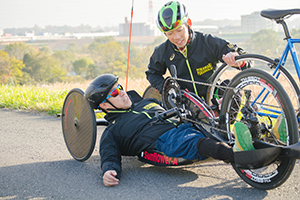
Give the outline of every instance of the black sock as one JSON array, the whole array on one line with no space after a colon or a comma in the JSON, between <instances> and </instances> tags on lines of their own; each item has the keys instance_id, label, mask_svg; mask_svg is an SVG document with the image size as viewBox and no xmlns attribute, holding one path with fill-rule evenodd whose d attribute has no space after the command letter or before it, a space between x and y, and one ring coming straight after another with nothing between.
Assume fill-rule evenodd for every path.
<instances>
[{"instance_id":1,"label":"black sock","mask_svg":"<svg viewBox=\"0 0 300 200\"><path fill-rule=\"evenodd\" d=\"M219 142L209 138L200 138L197 143L197 149L199 154L207 157L211 157L215 159L232 162L234 162L234 154L232 149L230 146L223 142Z\"/></svg>"}]
</instances>

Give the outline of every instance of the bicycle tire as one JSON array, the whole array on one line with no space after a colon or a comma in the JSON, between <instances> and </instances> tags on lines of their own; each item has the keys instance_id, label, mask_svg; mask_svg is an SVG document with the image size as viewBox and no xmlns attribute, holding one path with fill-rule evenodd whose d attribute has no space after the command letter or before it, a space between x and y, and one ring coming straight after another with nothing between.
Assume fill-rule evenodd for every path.
<instances>
[{"instance_id":1,"label":"bicycle tire","mask_svg":"<svg viewBox=\"0 0 300 200\"><path fill-rule=\"evenodd\" d=\"M281 111L287 129L286 134L288 134L285 141L279 141L281 145L290 145L295 143L299 140L297 120L295 115L292 110L293 106L287 94L281 84L271 75L264 71L256 69L247 69L236 75L230 82L229 87L252 90L251 97L255 98L257 94L256 89L260 92L263 87L271 93L266 100L263 105L258 103L252 105L256 113L268 114L270 118L266 116L257 114L257 118L260 124L265 123L269 120L273 120L270 116L276 115L276 112L280 113ZM295 158L279 157L276 161L264 167L257 169L241 169L232 164L233 167L239 176L247 183L253 187L258 189L265 190L276 188L285 182L290 175L294 167L296 159ZM244 121L240 114L245 102L243 96L240 96L241 100L239 107L240 108L235 110L231 107L237 93L236 90L230 89L225 91L222 103L220 114L220 118L223 117L223 121L219 122L221 128L230 132L233 125L228 122L232 121ZM278 138L273 138L268 133L264 137L260 136L256 139L263 139L269 143L274 143ZM234 140L231 132L228 136L227 140ZM268 111L264 111L263 107L268 107ZM274 110L274 114L270 112ZM232 114L236 112L235 116ZM271 127L269 127L272 133Z\"/></svg>"},{"instance_id":2,"label":"bicycle tire","mask_svg":"<svg viewBox=\"0 0 300 200\"><path fill-rule=\"evenodd\" d=\"M300 95L300 90L297 83L287 69L283 66L279 66L279 70L281 73L278 80L289 94L291 100L296 114L296 117L300 111L300 103L299 99ZM207 91L207 96L206 100L209 105L211 100L214 96L215 92L217 88L215 86L220 84L224 79L228 79L228 77L232 77L241 71L234 68L224 63L216 70L211 78L210 84L212 84ZM251 68L256 68L272 73L275 71L268 66L275 66L277 65L274 60L264 56L255 54L247 54L236 57L236 62L246 61L251 63ZM222 87L218 89L222 91ZM224 84L227 85L228 83Z\"/></svg>"},{"instance_id":3,"label":"bicycle tire","mask_svg":"<svg viewBox=\"0 0 300 200\"><path fill-rule=\"evenodd\" d=\"M90 106L84 97L84 93L81 89L75 88L70 90L66 97L63 105L62 114L61 121L62 119L62 127L64 139L68 150L72 157L76 160L80 161L84 161L88 159L91 155L94 149L96 140L97 128L94 110Z\"/></svg>"}]
</instances>

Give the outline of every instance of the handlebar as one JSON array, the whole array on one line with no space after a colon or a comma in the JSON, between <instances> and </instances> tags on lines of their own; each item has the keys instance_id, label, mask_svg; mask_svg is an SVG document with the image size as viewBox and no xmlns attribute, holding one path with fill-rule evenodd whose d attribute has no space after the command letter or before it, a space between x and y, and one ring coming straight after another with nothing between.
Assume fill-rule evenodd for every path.
<instances>
[{"instance_id":1,"label":"handlebar","mask_svg":"<svg viewBox=\"0 0 300 200\"><path fill-rule=\"evenodd\" d=\"M172 109L171 109L157 115L157 118L161 121L163 121L172 117L179 116L181 115L182 111L183 110L176 107Z\"/></svg>"}]
</instances>

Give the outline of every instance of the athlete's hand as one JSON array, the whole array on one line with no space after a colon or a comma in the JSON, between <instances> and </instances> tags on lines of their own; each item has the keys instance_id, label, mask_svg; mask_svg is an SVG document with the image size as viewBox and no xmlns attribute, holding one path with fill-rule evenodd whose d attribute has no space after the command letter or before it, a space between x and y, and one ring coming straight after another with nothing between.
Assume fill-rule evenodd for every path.
<instances>
[{"instance_id":1,"label":"athlete's hand","mask_svg":"<svg viewBox=\"0 0 300 200\"><path fill-rule=\"evenodd\" d=\"M223 61L227 63L228 65L237 67L239 66L238 63L235 63L235 57L239 55L237 52L230 52L228 53L222 57Z\"/></svg>"},{"instance_id":2,"label":"athlete's hand","mask_svg":"<svg viewBox=\"0 0 300 200\"><path fill-rule=\"evenodd\" d=\"M119 180L119 179L116 178L117 174L118 173L114 170L109 170L105 172L103 176L103 182L105 186L113 186L118 184Z\"/></svg>"}]
</instances>

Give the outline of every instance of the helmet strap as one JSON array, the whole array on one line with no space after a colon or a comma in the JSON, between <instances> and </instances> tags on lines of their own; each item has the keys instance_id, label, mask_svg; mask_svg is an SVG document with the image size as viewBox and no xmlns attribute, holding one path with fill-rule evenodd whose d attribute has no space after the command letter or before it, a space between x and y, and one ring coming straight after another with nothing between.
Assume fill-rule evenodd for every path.
<instances>
[{"instance_id":1,"label":"helmet strap","mask_svg":"<svg viewBox=\"0 0 300 200\"><path fill-rule=\"evenodd\" d=\"M99 110L100 108L103 112L108 113L107 111L112 110L122 110L120 109L119 109L115 106L107 99L106 102L108 103L116 109L108 109L106 110L102 108L99 106L98 107Z\"/></svg>"},{"instance_id":2,"label":"helmet strap","mask_svg":"<svg viewBox=\"0 0 300 200\"><path fill-rule=\"evenodd\" d=\"M112 106L116 109L115 110L120 110L118 111L127 110L129 109L122 109L118 108L115 106L107 99L106 102L107 102ZM109 110L113 110L114 109L107 109Z\"/></svg>"},{"instance_id":3,"label":"helmet strap","mask_svg":"<svg viewBox=\"0 0 300 200\"><path fill-rule=\"evenodd\" d=\"M117 110L122 110L120 109L115 106L107 99L106 102L107 102Z\"/></svg>"}]
</instances>

